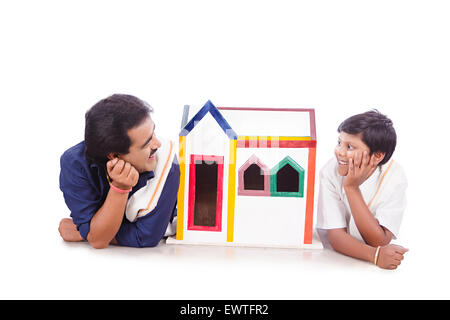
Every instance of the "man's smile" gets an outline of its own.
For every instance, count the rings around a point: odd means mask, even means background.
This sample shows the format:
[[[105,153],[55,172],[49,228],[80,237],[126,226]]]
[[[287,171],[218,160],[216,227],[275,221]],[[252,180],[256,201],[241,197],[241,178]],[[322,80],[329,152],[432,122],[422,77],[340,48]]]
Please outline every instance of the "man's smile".
[[[149,159],[153,159],[156,157],[154,155],[158,149],[153,149],[150,154]]]

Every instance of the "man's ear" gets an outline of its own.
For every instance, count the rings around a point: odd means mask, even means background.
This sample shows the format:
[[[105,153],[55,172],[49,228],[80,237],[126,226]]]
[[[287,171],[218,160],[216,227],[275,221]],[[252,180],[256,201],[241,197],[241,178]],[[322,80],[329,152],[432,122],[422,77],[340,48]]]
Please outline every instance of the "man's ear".
[[[107,158],[110,160],[114,160],[112,159],[117,158],[120,156],[116,153],[109,153],[107,156]]]
[[[379,163],[384,159],[385,155],[385,153],[383,152],[376,152],[372,155],[374,155],[376,164],[378,166]]]

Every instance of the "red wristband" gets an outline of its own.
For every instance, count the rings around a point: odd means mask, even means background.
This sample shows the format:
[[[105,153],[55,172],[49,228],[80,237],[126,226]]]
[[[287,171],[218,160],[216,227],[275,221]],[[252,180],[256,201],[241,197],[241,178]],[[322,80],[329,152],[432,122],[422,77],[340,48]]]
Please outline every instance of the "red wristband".
[[[131,188],[127,190],[120,189],[116,187],[111,183],[110,184],[111,189],[112,189],[117,192],[123,194],[125,194],[131,192],[132,188]]]

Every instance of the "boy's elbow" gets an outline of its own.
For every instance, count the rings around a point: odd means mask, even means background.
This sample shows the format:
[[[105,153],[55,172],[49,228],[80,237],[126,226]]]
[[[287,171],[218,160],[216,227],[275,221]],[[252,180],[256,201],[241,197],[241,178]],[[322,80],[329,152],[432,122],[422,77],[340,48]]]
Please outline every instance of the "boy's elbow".
[[[388,245],[390,243],[391,239],[387,238],[382,238],[384,239],[378,239],[371,241],[366,241],[367,244],[373,247],[384,246]]]
[[[381,231],[372,239],[366,241],[366,238],[365,240],[367,244],[373,247],[384,246],[388,245],[391,241],[393,238],[393,234],[388,230],[383,227],[382,226],[382,231]]]

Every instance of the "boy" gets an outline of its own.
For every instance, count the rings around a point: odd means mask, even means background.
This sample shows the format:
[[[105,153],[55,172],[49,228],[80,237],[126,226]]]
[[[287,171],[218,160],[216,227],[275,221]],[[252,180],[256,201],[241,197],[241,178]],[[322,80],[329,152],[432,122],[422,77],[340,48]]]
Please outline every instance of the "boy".
[[[398,234],[403,213],[406,206],[405,194],[407,183],[405,175],[400,165],[391,158],[396,146],[396,134],[390,119],[375,110],[353,116],[345,120],[338,128],[339,136],[337,145],[335,149],[335,159],[331,159],[322,169],[320,173],[320,185],[318,207],[317,228],[325,247],[331,247],[338,252],[356,258],[372,262],[379,267],[387,269],[396,269],[400,264],[407,249],[390,243]]]
[[[152,109],[147,103],[131,95],[116,94],[98,102],[86,114],[85,140],[65,151],[61,158],[60,186],[66,203],[71,212],[71,218],[61,219],[59,231],[64,241],[79,241],[86,240],[95,248],[105,248],[111,243],[125,246],[142,247],[156,246],[170,228],[170,224],[176,214],[176,202],[180,171],[176,159],[170,161],[170,157],[163,158],[162,150],[167,149],[156,136],[154,123],[150,116]],[[160,192],[151,206],[147,207],[146,215],[142,213],[131,221],[126,219],[125,213],[129,213],[130,201],[145,192],[155,179],[157,179]],[[165,163],[164,183],[160,183],[162,174],[156,178],[155,173],[159,167],[158,163]]]

